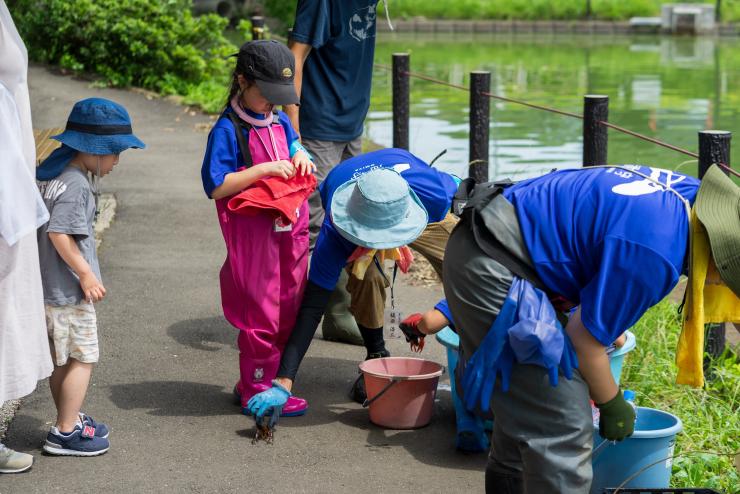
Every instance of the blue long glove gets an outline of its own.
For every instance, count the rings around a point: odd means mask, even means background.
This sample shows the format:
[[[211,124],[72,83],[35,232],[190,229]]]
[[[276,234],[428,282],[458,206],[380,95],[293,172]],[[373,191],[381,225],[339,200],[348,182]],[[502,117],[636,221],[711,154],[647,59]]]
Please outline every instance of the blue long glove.
[[[247,408],[252,415],[256,417],[263,417],[269,409],[271,413],[274,417],[278,417],[291,394],[287,389],[275,380],[272,380],[272,387],[251,397],[247,404]]]
[[[551,385],[557,386],[559,368],[567,379],[572,379],[573,369],[578,367],[577,357],[574,349],[557,318],[555,311],[546,294],[526,281],[515,278],[499,314],[475,353],[468,361],[464,371],[462,382],[465,405],[472,412],[478,405],[483,412],[488,410],[497,377],[500,377],[501,388],[504,392],[508,391],[512,369],[515,362],[542,366],[547,369]]]
[[[508,340],[508,330],[515,321],[519,293],[521,285],[521,280],[515,278],[497,317],[476,351],[467,362],[463,375],[462,384],[465,406],[470,410],[475,410],[478,405],[483,413],[489,409],[490,401],[498,373],[502,374],[502,387],[508,391],[508,381],[513,363],[513,355]]]
[[[525,281],[519,294],[518,321],[509,329],[509,340],[516,357],[516,361],[523,364],[535,364],[547,369],[551,386],[557,386],[559,369],[567,379],[572,379],[573,369],[578,367],[577,357],[571,342],[558,319],[555,311],[546,294],[529,283]]]

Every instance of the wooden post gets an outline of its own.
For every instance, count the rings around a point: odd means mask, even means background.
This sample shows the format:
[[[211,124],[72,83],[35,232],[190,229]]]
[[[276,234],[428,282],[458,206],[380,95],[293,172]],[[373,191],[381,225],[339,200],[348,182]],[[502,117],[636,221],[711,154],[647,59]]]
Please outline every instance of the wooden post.
[[[264,39],[264,17],[260,16],[252,16],[250,20],[252,25],[252,40],[260,40]]]
[[[730,150],[731,132],[725,131],[716,131],[710,130],[699,132],[699,160],[698,175],[700,179],[702,178],[710,166],[716,163],[721,163],[730,167]],[[706,335],[705,348],[710,358],[704,360],[704,369],[708,370],[711,358],[716,358],[722,354],[726,345],[726,331],[724,323],[714,323],[706,325]]]
[[[584,100],[583,123],[583,166],[601,166],[607,164],[607,147],[608,140],[607,127],[597,122],[608,122],[608,96],[604,95],[585,95]]]
[[[711,165],[717,163],[721,163],[730,167],[730,152],[731,132],[718,130],[707,130],[698,133],[699,139],[699,163],[698,176],[701,179]]]
[[[479,183],[488,181],[489,156],[490,114],[490,97],[486,93],[490,93],[491,85],[491,73],[486,71],[473,71],[470,75],[470,100],[469,123],[469,176],[475,179]]]
[[[393,115],[393,147],[409,150],[409,124],[410,120],[409,101],[409,78],[408,74],[410,65],[408,53],[394,53],[392,56],[392,93]]]

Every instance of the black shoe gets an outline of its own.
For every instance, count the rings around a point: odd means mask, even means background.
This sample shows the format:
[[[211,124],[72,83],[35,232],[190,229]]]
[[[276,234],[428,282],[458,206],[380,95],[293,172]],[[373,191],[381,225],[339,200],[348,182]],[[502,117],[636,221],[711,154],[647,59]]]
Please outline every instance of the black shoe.
[[[390,357],[390,353],[387,349],[381,350],[383,351],[372,353],[368,353],[365,360],[369,360],[373,359]]]
[[[364,403],[367,397],[366,392],[364,380],[364,375],[360,374],[354,382],[350,390],[349,394],[349,398],[353,401],[360,404]]]
[[[363,404],[367,397],[364,380],[364,376],[360,371],[360,374],[354,382],[349,393],[349,398],[358,403]],[[381,350],[383,351],[368,354],[365,360],[380,358],[390,357],[390,354],[388,350]]]

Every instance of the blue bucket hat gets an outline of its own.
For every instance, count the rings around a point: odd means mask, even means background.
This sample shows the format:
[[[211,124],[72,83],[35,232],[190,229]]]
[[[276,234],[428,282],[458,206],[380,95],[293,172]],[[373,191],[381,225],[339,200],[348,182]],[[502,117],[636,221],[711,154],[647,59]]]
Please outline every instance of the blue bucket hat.
[[[417,195],[409,186],[405,179],[395,170],[388,168],[377,168],[343,184],[334,193],[331,204],[331,219],[334,226],[341,236],[359,246],[376,249],[394,248],[410,244],[423,232],[428,222],[428,214]]]
[[[60,174],[77,152],[84,152],[97,155],[118,154],[129,148],[146,148],[145,144],[137,137],[132,132],[131,120],[127,111],[122,105],[103,98],[90,98],[79,101],[75,104],[69,116],[64,133],[51,137],[61,142],[63,146],[54,151],[37,169],[37,179],[42,180],[47,180]]]

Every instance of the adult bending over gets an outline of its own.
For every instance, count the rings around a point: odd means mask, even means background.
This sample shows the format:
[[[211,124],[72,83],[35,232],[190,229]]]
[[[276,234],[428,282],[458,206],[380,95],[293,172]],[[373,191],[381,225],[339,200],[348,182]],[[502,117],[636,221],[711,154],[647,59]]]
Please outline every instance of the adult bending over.
[[[499,190],[478,186],[448,244],[443,281],[446,296],[460,336],[463,398],[469,406],[492,407],[495,417],[491,451],[486,472],[487,493],[589,492],[592,476],[591,459],[593,429],[589,395],[600,409],[600,434],[606,439],[621,440],[633,433],[635,415],[612,376],[605,348],[673,289],[682,273],[688,273],[691,292],[684,310],[693,317],[685,327],[678,353],[679,381],[697,385],[701,383],[701,339],[700,294],[710,294],[713,303],[704,305],[706,321],[719,317],[717,310],[740,317],[740,189],[716,166],[711,167],[702,181],[679,173],[641,166],[564,169]],[[552,307],[577,306],[562,332]],[[471,219],[472,208],[481,221]]]
[[[280,408],[287,402],[300,364],[309,346],[330,296],[345,265],[350,273],[347,288],[352,298],[350,309],[358,324],[367,352],[367,359],[389,356],[383,337],[383,318],[388,280],[381,271],[378,259],[394,257],[394,253],[386,250],[410,245],[423,254],[437,270],[441,270],[442,258],[448,235],[456,221],[449,213],[451,202],[456,189],[456,182],[453,176],[435,169],[412,154],[400,149],[387,149],[365,154],[345,161],[334,168],[319,188],[326,213],[311,261],[309,279],[294,328],[283,353],[277,376],[271,388],[253,397],[247,405],[251,413],[261,416],[273,407]],[[351,392],[353,399],[360,402],[365,399],[364,382],[358,378]],[[349,260],[356,257],[356,261],[348,265]]]

